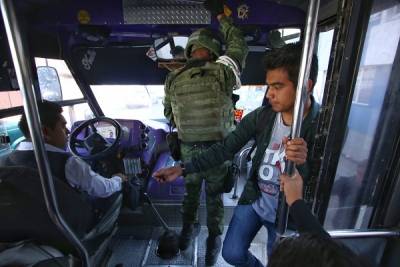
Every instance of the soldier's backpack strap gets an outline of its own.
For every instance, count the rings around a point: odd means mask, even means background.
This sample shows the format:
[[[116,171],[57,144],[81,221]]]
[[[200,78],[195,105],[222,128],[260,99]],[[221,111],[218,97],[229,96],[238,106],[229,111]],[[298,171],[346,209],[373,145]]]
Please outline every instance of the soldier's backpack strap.
[[[189,60],[185,65],[185,66],[177,70],[172,76],[169,80],[169,86],[175,78],[185,71],[191,68],[196,67],[200,67],[204,66],[207,62],[206,60]]]
[[[263,109],[260,113],[256,123],[256,136],[259,136],[265,128],[265,126],[270,119],[273,114],[273,111],[270,106],[267,106],[263,108]],[[251,160],[251,154],[253,153],[257,146],[257,144],[255,141],[252,146],[247,155],[246,160],[249,161]]]

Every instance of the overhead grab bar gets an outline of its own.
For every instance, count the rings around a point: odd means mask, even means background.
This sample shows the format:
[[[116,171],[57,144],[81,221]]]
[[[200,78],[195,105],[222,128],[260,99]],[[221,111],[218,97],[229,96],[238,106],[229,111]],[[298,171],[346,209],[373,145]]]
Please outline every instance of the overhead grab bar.
[[[384,237],[382,238],[391,237],[396,238],[400,238],[400,231],[386,230],[335,230],[331,231],[328,231],[332,238],[341,238],[345,239],[350,238],[375,238],[373,237],[379,238]]]

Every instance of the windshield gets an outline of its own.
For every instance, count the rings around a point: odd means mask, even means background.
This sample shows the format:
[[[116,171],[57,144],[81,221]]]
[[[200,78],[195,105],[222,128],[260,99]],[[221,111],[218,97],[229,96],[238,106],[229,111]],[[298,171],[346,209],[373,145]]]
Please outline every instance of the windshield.
[[[155,120],[160,121],[166,121],[163,111],[164,85],[91,85],[93,92],[105,115],[112,118],[121,119]],[[262,100],[264,96],[266,87],[264,86],[242,86],[239,90],[235,91],[236,94],[240,95],[240,99],[235,106],[239,109],[243,109],[243,115],[247,114],[262,104]]]
[[[108,117],[119,119],[162,120],[164,119],[162,102],[164,95],[164,85],[146,85],[148,86],[140,85],[92,85],[91,87],[105,115]]]

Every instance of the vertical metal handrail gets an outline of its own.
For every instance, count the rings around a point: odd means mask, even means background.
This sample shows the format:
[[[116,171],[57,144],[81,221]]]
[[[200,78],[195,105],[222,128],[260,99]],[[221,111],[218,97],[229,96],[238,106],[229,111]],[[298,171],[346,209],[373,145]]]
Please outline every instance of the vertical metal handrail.
[[[291,132],[291,137],[294,138],[300,137],[304,109],[307,99],[307,84],[313,55],[318,15],[320,0],[310,0],[309,3],[305,28],[305,32],[300,66],[298,80],[296,91],[296,96],[294,108],[293,121]],[[288,216],[288,208],[285,200],[285,196],[283,192],[281,192],[279,197],[280,199],[277,216],[277,232],[282,235],[286,231]],[[293,175],[295,168],[295,164],[289,160],[285,172],[289,175]]]
[[[251,147],[247,147],[240,151],[240,153],[238,157],[239,159],[239,163],[237,169],[236,177],[234,185],[234,191],[232,197],[232,199],[237,199],[238,197],[237,192],[238,186],[238,182],[241,176],[241,170],[243,159],[247,157],[247,152],[248,154],[252,147],[250,146]],[[247,166],[246,167],[247,169]]]
[[[36,103],[36,98],[34,89],[29,55],[26,48],[25,40],[22,35],[20,30],[20,26],[16,15],[16,11],[13,0],[0,0],[0,6],[10,49],[13,62],[20,90],[22,92],[24,109],[26,115],[35,155],[42,186],[45,201],[48,213],[51,219],[68,240],[73,244],[80,254],[82,261],[82,265],[86,267],[90,266],[89,257],[88,253],[83,245],[74,233],[69,227],[59,212],[58,205],[49,163],[43,140],[40,121],[38,114],[38,109]]]

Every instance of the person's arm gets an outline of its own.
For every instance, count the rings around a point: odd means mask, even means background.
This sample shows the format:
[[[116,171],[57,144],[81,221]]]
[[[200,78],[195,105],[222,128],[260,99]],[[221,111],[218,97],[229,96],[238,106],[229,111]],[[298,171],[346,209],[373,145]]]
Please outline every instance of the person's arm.
[[[261,107],[246,115],[238,125],[235,130],[228,135],[221,143],[214,144],[204,152],[192,158],[184,163],[184,173],[181,166],[176,166],[159,170],[152,175],[160,182],[170,182],[182,175],[204,171],[221,164],[227,160],[232,160],[234,156],[251,138],[255,136],[256,126],[256,122],[258,118],[258,115],[263,108]]]
[[[210,11],[212,16],[217,18],[220,24],[220,30],[223,35],[225,41],[227,46],[225,55],[236,62],[240,71],[244,68],[245,60],[248,53],[248,48],[245,40],[241,31],[232,24],[232,19],[225,16],[224,11],[224,0],[204,0],[204,7],[209,11]]]
[[[172,111],[170,95],[169,88],[170,90],[170,83],[171,75],[170,73],[167,77],[164,88],[165,94],[164,101],[163,99],[164,111],[164,115],[169,121],[174,128],[175,126],[174,117]]]
[[[223,14],[219,14],[217,17],[220,23],[220,30],[223,35],[227,46],[226,50],[225,55],[234,60],[238,66],[240,72],[244,67],[246,58],[248,53],[248,49],[247,44],[245,40],[241,31],[232,23],[232,19],[227,17]]]
[[[294,221],[297,227],[297,229],[300,234],[309,233],[315,233],[320,235],[329,236],[329,235],[309,209],[303,199],[299,199],[294,202],[290,207],[290,214]]]
[[[299,234],[310,233],[314,233],[325,236],[329,236],[317,219],[313,215],[307,206],[302,198],[303,194],[303,181],[301,177],[297,171],[291,178],[287,175],[280,175],[281,183],[281,190],[283,190],[285,194],[287,204],[290,208],[290,214],[298,230]]]
[[[87,192],[91,196],[102,198],[104,198],[109,196],[116,192],[121,191],[122,187],[122,181],[127,179],[124,175],[120,174],[115,175],[110,178],[106,178],[96,173],[92,170],[88,164],[79,158],[75,157],[70,157],[67,161],[65,167],[65,172],[66,178],[70,184],[72,186],[80,190]]]

